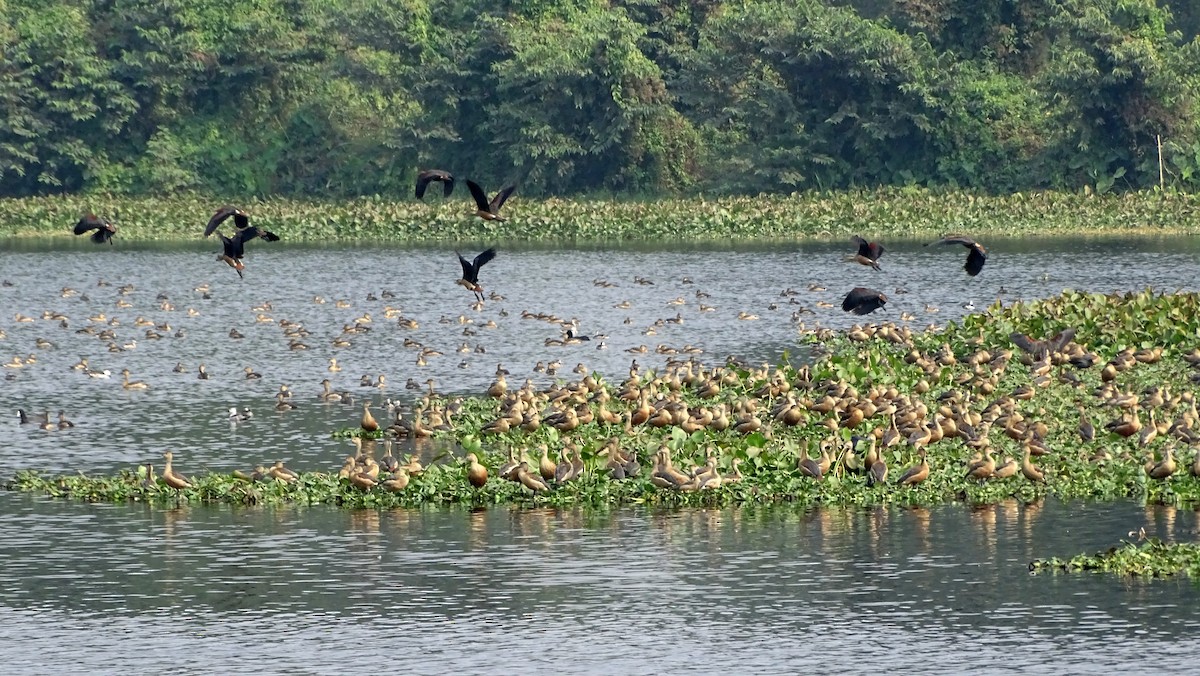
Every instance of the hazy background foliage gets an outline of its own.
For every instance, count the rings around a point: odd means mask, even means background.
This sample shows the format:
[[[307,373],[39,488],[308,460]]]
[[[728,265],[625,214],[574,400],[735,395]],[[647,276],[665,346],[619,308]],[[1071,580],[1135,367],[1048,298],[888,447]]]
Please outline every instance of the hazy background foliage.
[[[64,192],[323,196],[408,195],[417,169],[435,166],[478,179],[490,190],[512,180],[532,195],[747,193],[905,185],[960,187],[996,192],[1041,188],[1122,191],[1159,185],[1158,135],[1162,136],[1167,186],[1192,191],[1200,180],[1200,2],[1119,0],[500,0],[0,0],[0,196]]]

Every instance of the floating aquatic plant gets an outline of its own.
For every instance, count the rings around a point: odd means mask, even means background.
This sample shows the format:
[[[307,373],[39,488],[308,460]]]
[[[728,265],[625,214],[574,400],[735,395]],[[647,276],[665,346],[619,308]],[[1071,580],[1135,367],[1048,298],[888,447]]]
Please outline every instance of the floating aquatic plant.
[[[822,346],[809,364],[676,363],[661,372],[634,372],[620,382],[595,373],[539,391],[524,388],[495,397],[469,397],[455,403],[454,424],[430,432],[445,454],[398,492],[389,493],[374,480],[357,484],[316,467],[296,482],[243,482],[220,473],[200,478],[180,495],[157,484],[145,487],[134,472],[111,477],[49,477],[32,471],[19,474],[9,487],[91,500],[193,500],[223,502],[292,501],[367,506],[463,503],[716,505],[780,502],[819,505],[927,505],[950,501],[992,503],[1012,497],[1031,502],[1050,494],[1065,499],[1131,499],[1175,505],[1200,503],[1200,469],[1193,441],[1200,438],[1200,416],[1192,387],[1200,370],[1200,295],[1143,292],[1105,296],[1067,292],[1050,299],[990,308],[936,331],[917,332],[889,324],[805,333],[804,341]],[[525,460],[536,474],[543,446],[552,471],[578,453],[582,474],[565,482],[550,481],[539,491],[500,478],[500,467]],[[469,486],[462,457],[473,452],[492,477],[481,490]],[[1027,353],[1017,343],[1036,346],[1069,327],[1075,333],[1053,355]],[[928,477],[916,485],[897,485],[901,473],[917,464],[922,449],[929,464]],[[655,486],[652,469],[668,453],[681,480]],[[638,459],[641,473],[621,480],[610,479],[612,462]],[[436,415],[449,402],[436,395],[420,404],[426,416]],[[824,460],[820,480],[801,460]],[[332,430],[334,436],[361,436],[361,428]],[[1086,420],[1095,431],[1085,438],[1078,428]],[[996,464],[972,456],[987,449]]]
[[[1122,541],[1122,544],[1092,555],[1082,554],[1066,559],[1056,557],[1035,560],[1029,564],[1030,571],[1035,573],[1060,571],[1071,572],[1092,571],[1113,573],[1138,577],[1162,577],[1183,574],[1193,578],[1200,577],[1200,543],[1165,543],[1155,538],[1150,538],[1142,542]]]

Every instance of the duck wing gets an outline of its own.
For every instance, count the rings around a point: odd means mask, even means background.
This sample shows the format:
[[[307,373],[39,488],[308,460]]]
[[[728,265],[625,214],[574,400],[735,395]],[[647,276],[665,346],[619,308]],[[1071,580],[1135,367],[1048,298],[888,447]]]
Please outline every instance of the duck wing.
[[[972,243],[964,268],[969,276],[975,276],[979,274],[983,268],[987,257],[983,248],[976,243]]]
[[[1037,341],[1026,335],[1018,332],[1014,332],[1010,334],[1010,340],[1025,352],[1036,355],[1041,352],[1044,346],[1041,341]]]
[[[936,245],[959,244],[969,247],[974,247],[976,244],[975,240],[963,235],[953,234],[955,235],[948,235],[936,241],[925,244],[924,246]]]
[[[450,173],[443,170],[432,169],[420,172],[417,177],[415,188],[415,194],[418,199],[422,199],[427,187],[430,182],[439,181],[443,183],[445,197],[449,197],[453,191],[454,183],[454,178]]]
[[[206,237],[210,236],[220,224],[232,216],[236,216],[235,221],[235,225],[239,228],[245,228],[248,224],[248,217],[237,207],[230,205],[225,205],[218,209],[210,219],[205,228],[204,235]]]
[[[462,270],[462,279],[474,283],[477,281],[477,271],[470,260],[465,259],[458,251],[454,251],[458,257]]]
[[[515,184],[505,187],[495,195],[488,206],[489,211],[496,214],[509,197],[515,190],[516,186]]]
[[[862,287],[856,287],[849,292],[843,301],[842,310],[858,315],[865,315],[884,306],[887,300],[885,295],[878,291]]]
[[[1051,354],[1056,353],[1063,349],[1074,337],[1076,333],[1075,328],[1068,328],[1061,331],[1045,341],[1046,347]]]
[[[487,263],[495,258],[496,254],[496,250],[493,248],[489,248],[476,256],[473,261],[472,265],[477,275],[480,268]]]
[[[857,245],[857,255],[863,256],[869,258],[869,242],[860,236],[856,235],[850,240]]]
[[[279,236],[262,228],[255,226],[250,226],[236,231],[234,238],[244,243],[258,237],[270,242],[279,241]]]
[[[477,208],[481,211],[489,211],[490,209],[486,195],[483,189],[478,184],[468,178],[466,182],[469,190],[476,204]]]

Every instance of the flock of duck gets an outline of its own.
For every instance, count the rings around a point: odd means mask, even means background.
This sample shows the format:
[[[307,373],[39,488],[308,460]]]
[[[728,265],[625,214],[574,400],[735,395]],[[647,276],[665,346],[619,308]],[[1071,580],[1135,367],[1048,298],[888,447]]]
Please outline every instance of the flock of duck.
[[[918,485],[931,474],[925,447],[945,439],[958,439],[973,452],[964,465],[967,478],[984,481],[1020,475],[1035,483],[1047,480],[1034,459],[1046,453],[1046,423],[1026,420],[1016,405],[1034,392],[1014,392],[979,409],[969,388],[944,399],[935,414],[918,398],[883,386],[861,394],[844,382],[812,382],[806,368],[790,382],[782,370],[750,369],[743,375],[729,366],[704,367],[694,357],[680,362],[673,355],[700,352],[687,348],[658,352],[672,356],[663,372],[646,376],[634,360],[628,379],[615,391],[578,364],[580,379],[538,390],[529,379],[519,388],[510,390],[501,365],[487,394],[499,402],[498,415],[480,429],[483,436],[531,433],[546,425],[567,434],[594,421],[614,434],[602,448],[585,450],[568,438],[553,460],[544,444],[536,461],[514,446],[495,474],[537,493],[599,470],[616,481],[647,473],[655,486],[682,491],[709,489],[743,480],[738,458],[722,462],[719,449],[709,445],[702,458],[684,460],[682,468],[667,443],[641,444],[641,429],[677,427],[690,434],[703,429],[744,434],[806,424],[816,415],[828,430],[854,429],[848,444],[829,438],[812,449],[802,443],[793,447],[798,472],[818,482],[831,472],[861,473],[869,484]],[[409,410],[387,401],[392,420],[381,426],[371,413],[371,401],[364,403],[361,425],[364,432],[384,431],[389,437],[387,454],[377,462],[368,448],[348,457],[339,474],[359,489],[403,490],[421,469],[415,455],[402,465],[391,456],[390,438],[418,439],[453,429],[459,403],[437,397],[431,379],[421,383],[410,377],[407,389],[429,389]],[[217,234],[223,245],[218,258],[243,276],[245,245],[252,240],[279,241],[279,235],[251,224],[248,212],[238,207],[224,205],[210,217],[203,236]],[[1041,340],[1014,333],[1012,340],[1036,379],[1046,378],[1055,366],[1091,367],[1097,358],[1073,342],[1069,331]],[[1155,438],[1190,433],[1196,418],[1194,400],[1157,394],[1171,410],[1181,406],[1184,412],[1169,423],[1140,424],[1136,395],[1131,413],[1108,424],[1107,430],[1122,437],[1140,434],[1141,449]],[[1015,356],[1010,349],[994,355],[982,350],[970,356],[975,388],[988,394]],[[521,317],[559,325],[562,337],[545,340],[547,345],[604,344],[604,336],[580,334],[578,320],[525,311]],[[497,255],[490,247],[469,260],[457,253],[462,273],[457,283],[473,293],[478,308],[487,299],[479,279],[481,269]],[[490,199],[477,183],[467,180],[478,218],[502,222],[499,211],[516,188],[509,184]],[[842,310],[864,316],[886,305],[887,295],[869,287],[855,287],[842,299]],[[951,234],[925,246],[958,244],[967,248],[966,274],[978,276],[987,260],[986,248],[969,237]],[[77,222],[73,232],[110,245],[117,228],[111,221],[89,214]],[[852,330],[851,339],[880,339],[912,344],[908,327],[885,324]],[[846,259],[878,271],[885,247],[855,235],[856,251]],[[931,373],[955,362],[948,348],[937,354],[909,353],[910,363]],[[445,170],[420,172],[414,194],[422,199],[430,183],[440,182],[449,198],[456,180]],[[988,439],[991,428],[1022,444],[1020,456],[997,459]],[[294,481],[297,475],[280,462],[241,475],[248,480]],[[891,477],[884,451],[904,444],[912,451],[916,462]],[[1145,470],[1152,478],[1167,478],[1177,470],[1172,447],[1158,460],[1152,453]],[[100,316],[82,330],[108,341],[110,352],[132,349],[137,341],[119,344]],[[474,452],[464,458],[465,477],[475,487],[486,485],[490,473]],[[177,471],[168,451],[161,479],[179,491],[193,486],[192,481]],[[278,321],[292,350],[304,350],[307,333],[302,324]],[[318,401],[352,403],[354,396],[324,378]],[[61,410],[58,421],[21,412],[20,420],[48,430],[72,426]],[[346,325],[334,344],[370,330],[369,314]],[[288,385],[280,385],[274,410],[284,412],[297,408]],[[1149,358],[1132,352],[1109,363],[1104,370],[1126,369]],[[122,388],[143,391],[151,386],[122,369]],[[418,349],[417,364],[442,352],[407,339],[404,346]],[[169,325],[138,321],[149,337],[168,335]],[[94,378],[108,378],[111,371],[93,369],[83,357],[75,368]],[[253,413],[233,406],[228,413],[231,425],[248,421]],[[363,387],[387,388],[385,375],[363,376]],[[1128,395],[1109,386],[1102,395],[1125,407]],[[389,308],[385,316],[404,328],[416,322]],[[1085,443],[1096,435],[1085,415],[1078,434]],[[254,308],[260,321],[271,322],[269,304]],[[554,376],[561,364],[553,362],[536,369]],[[234,229],[229,236],[219,229],[232,218]],[[729,390],[748,394],[721,402]],[[245,367],[246,379],[263,377],[250,367]],[[339,371],[337,358],[329,359],[329,372]],[[195,377],[210,377],[202,362]],[[65,327],[68,317],[50,315]],[[1200,474],[1200,454],[1192,470]],[[242,337],[235,327],[229,338]],[[650,463],[643,469],[639,455]]]

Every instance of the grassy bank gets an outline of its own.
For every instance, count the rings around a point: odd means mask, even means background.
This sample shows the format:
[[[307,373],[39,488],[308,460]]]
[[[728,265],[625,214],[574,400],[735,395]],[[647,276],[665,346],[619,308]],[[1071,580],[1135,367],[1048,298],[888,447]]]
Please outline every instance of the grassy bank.
[[[357,485],[326,468],[306,468],[298,482],[242,481],[223,474],[207,475],[179,494],[159,482],[147,487],[133,471],[113,477],[51,476],[26,471],[9,488],[91,500],[335,503],[358,507],[461,503],[718,505],[781,502],[818,505],[928,505],[952,501],[988,503],[1012,497],[1031,502],[1051,494],[1063,499],[1134,500],[1176,505],[1200,503],[1196,441],[1200,439],[1200,417],[1192,388],[1200,372],[1200,295],[1137,293],[1110,296],[1068,292],[1047,300],[993,307],[937,332],[916,332],[890,325],[858,327],[846,332],[819,331],[802,337],[820,347],[814,364],[700,366],[683,360],[659,373],[646,372],[611,381],[595,373],[543,390],[507,388],[501,397],[419,401],[419,411],[406,413],[403,434],[432,434],[455,445],[455,457],[427,468],[398,493]],[[500,479],[500,466],[524,458],[536,476],[544,447],[550,460],[584,467],[579,477],[540,488]],[[1044,340],[1068,327],[1075,335],[1053,345],[1053,357],[1030,354],[1015,344]],[[480,490],[467,483],[467,452],[477,454],[491,477]],[[926,454],[929,475],[918,483],[900,486],[899,477],[918,462]],[[636,457],[641,471],[631,478],[612,479],[610,466]],[[668,481],[653,476],[665,453],[685,479]],[[818,479],[805,459],[826,465]],[[1015,331],[1030,336],[1014,342]]]
[[[788,240],[845,237],[857,232],[876,237],[930,237],[957,230],[979,236],[1031,236],[1100,234],[1179,234],[1200,232],[1200,201],[1193,194],[1149,193],[1098,196],[1042,192],[992,196],[913,189],[824,193],[778,196],[672,199],[632,201],[573,199],[528,200],[518,194],[503,208],[507,223],[487,223],[467,213],[472,207],[464,188],[447,201],[435,195],[420,203],[406,195],[394,199],[368,198],[334,203],[272,198],[231,200],[249,211],[254,223],[276,232],[291,242],[380,240],[401,243],[432,243],[468,240],[516,242],[591,241],[719,241],[731,238]],[[82,213],[91,211],[111,219],[119,226],[118,241],[198,239],[210,215],[229,198],[197,197],[138,198],[98,195],[0,200],[0,237],[71,236],[70,228]]]

